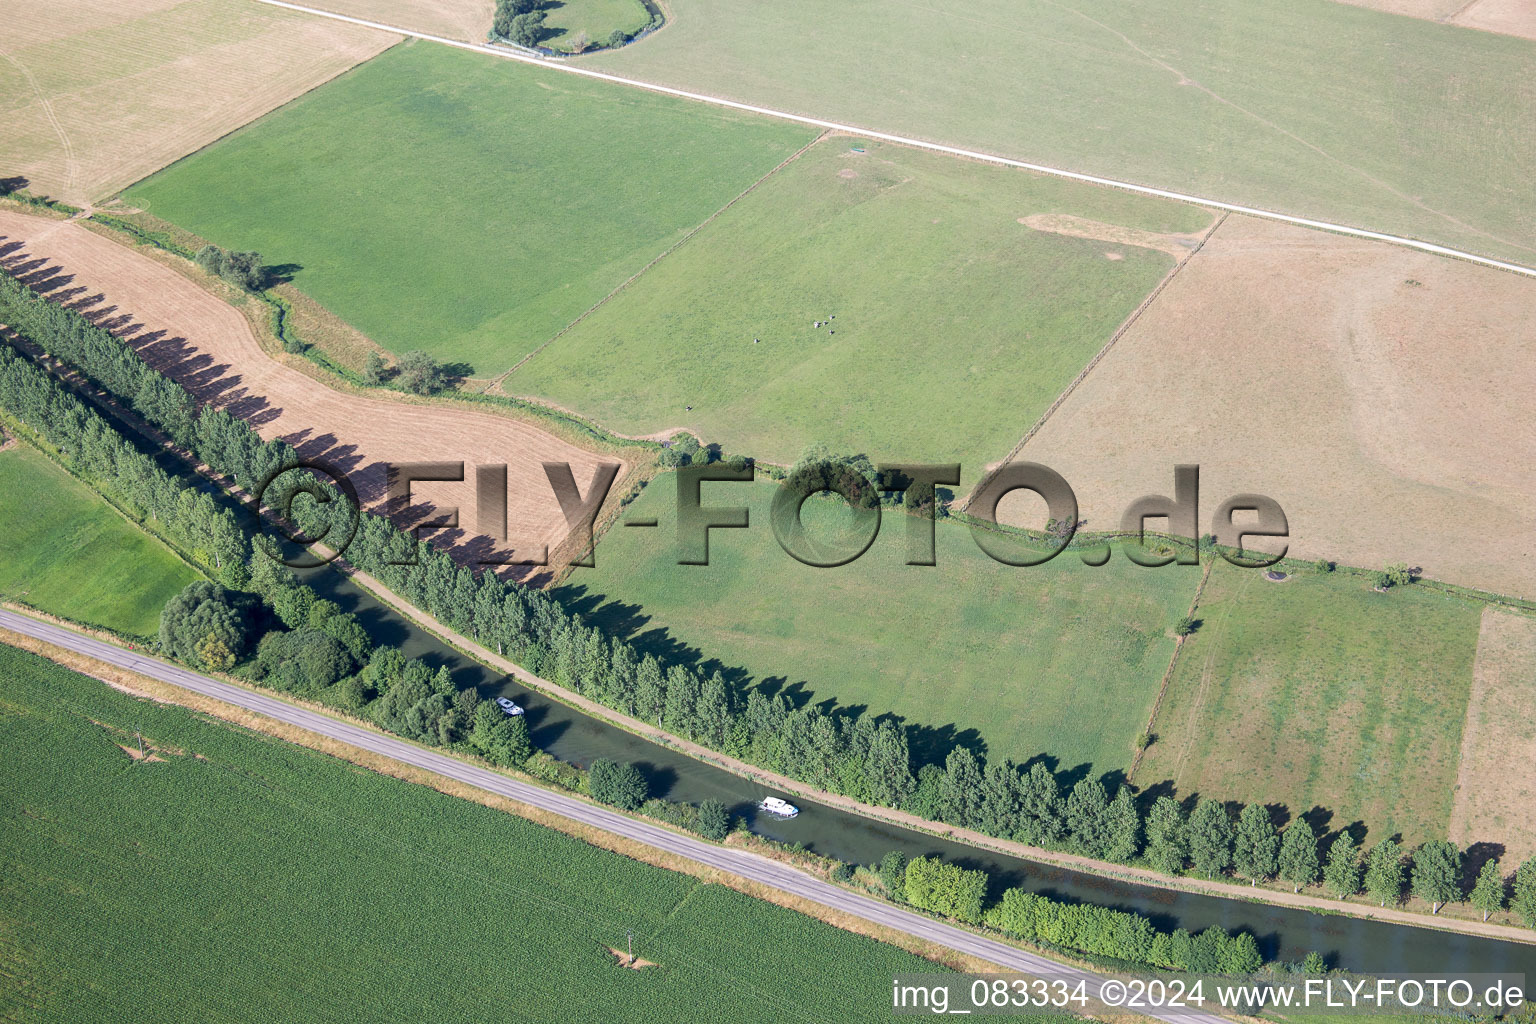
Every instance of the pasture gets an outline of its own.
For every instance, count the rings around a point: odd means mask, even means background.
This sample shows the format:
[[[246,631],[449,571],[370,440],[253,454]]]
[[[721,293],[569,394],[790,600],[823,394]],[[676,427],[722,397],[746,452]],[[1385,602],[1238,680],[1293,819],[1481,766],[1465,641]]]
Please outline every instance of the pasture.
[[[709,566],[676,565],[674,476],[654,480],[624,518],[658,517],[660,530],[612,526],[598,545],[595,569],[574,569],[557,595],[598,622],[628,633],[642,649],[667,651],[676,658],[699,651],[743,680],[787,688],[795,697],[899,715],[917,729],[917,754],[942,758],[956,738],[1019,761],[1046,753],[1064,769],[1090,765],[1100,773],[1127,767],[1175,646],[1169,630],[1186,612],[1199,578],[1198,566],[1142,569],[1117,556],[1101,568],[1088,568],[1070,551],[1039,567],[1011,567],[992,561],[957,523],[937,523],[937,566],[905,566],[905,518],[890,512],[873,547],[854,563],[830,570],[801,565],[777,546],[768,515],[776,484],[717,483],[704,485],[703,504],[750,507],[750,529],[712,531]],[[833,539],[846,512],[841,504],[813,499],[804,510],[812,538]]]
[[[1370,843],[1400,832],[1408,844],[1445,836],[1451,811],[1482,605],[1409,585],[1378,594],[1360,574],[1304,572],[1278,584],[1221,562],[1213,569],[1195,615],[1203,623],[1182,649],[1152,729],[1156,738],[1134,775],[1139,787],[1171,779],[1180,795],[1283,804],[1295,816],[1319,806],[1332,812],[1329,829],[1364,821]]]
[[[1047,464],[1068,478],[1090,524],[1116,524],[1133,499],[1148,493],[1171,493],[1175,463],[1201,465],[1201,530],[1228,495],[1257,491],[1277,500],[1289,518],[1291,554],[1374,568],[1402,561],[1437,579],[1526,598],[1536,597],[1536,526],[1530,514],[1530,496],[1536,493],[1536,434],[1529,429],[1529,410],[1536,407],[1536,374],[1516,370],[1536,365],[1536,282],[1398,248],[1231,216],[1022,450],[1020,458]]]
[[[674,22],[641,45],[591,58],[601,70],[736,100],[1266,209],[1419,238],[1536,264],[1536,212],[1525,185],[1536,176],[1536,80],[1536,42],[1436,24],[1324,0],[1297,0],[1256,10],[1241,0],[1187,0],[1172,4],[987,0],[966,4],[900,4],[854,0],[830,8],[816,0],[676,0]]]
[[[679,425],[733,450],[788,464],[812,441],[878,458],[964,462],[973,468],[1002,457],[1176,262],[1155,248],[1038,229],[1020,221],[1053,215],[1072,215],[1105,238],[1186,233],[1206,228],[1212,218],[1200,209],[908,149],[833,136],[823,139],[507,378],[502,389],[571,407],[622,433],[641,435]]]
[[[225,247],[259,250],[272,263],[298,264],[294,285],[396,355],[419,348],[482,377],[504,372],[814,136],[808,129],[562,75],[429,43],[405,44],[129,190],[126,201]]]
[[[98,495],[31,447],[17,443],[0,453],[0,594],[0,598],[24,602],[47,613],[126,634],[145,637],[157,634],[161,606],[200,574],[118,513]]]
[[[604,44],[617,29],[631,35],[646,27],[651,17],[640,0],[561,0],[549,9],[545,27],[547,34],[538,45],[568,51],[573,49],[579,36],[585,35],[591,45]]]
[[[16,0],[6,5],[4,47],[0,59],[0,177],[25,176],[32,191],[79,204],[99,200],[215,140],[398,42],[399,36],[240,0],[74,0],[66,5],[43,0]]]
[[[886,1020],[889,996],[873,979],[942,968],[908,953],[696,879],[639,863],[505,813],[384,776],[169,705],[136,699],[14,648],[0,646],[0,730],[7,754],[0,772],[6,794],[0,830],[0,950],[7,966],[6,1016],[14,1021],[127,1019],[272,1020],[291,1018],[296,998],[314,1021],[782,1021],[789,1005],[807,1019]],[[622,947],[633,928],[636,954],[658,966],[636,971],[619,967],[606,947]],[[136,761],[125,752],[140,730],[153,760]],[[781,993],[786,971],[799,978],[791,1005]]]

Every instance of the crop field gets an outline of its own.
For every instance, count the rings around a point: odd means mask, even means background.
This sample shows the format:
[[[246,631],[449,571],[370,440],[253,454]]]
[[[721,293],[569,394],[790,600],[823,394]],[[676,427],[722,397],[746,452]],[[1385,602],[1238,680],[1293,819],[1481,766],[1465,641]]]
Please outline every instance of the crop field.
[[[1494,842],[1504,846],[1506,856],[1519,860],[1536,853],[1536,820],[1527,810],[1536,806],[1536,722],[1530,711],[1536,704],[1536,618],[1489,607],[1482,616],[1471,695],[1463,730],[1460,768],[1448,837],[1459,843]]]
[[[541,465],[544,460],[568,462],[584,494],[600,462],[627,463],[616,457],[588,452],[523,421],[440,403],[412,402],[339,392],[264,352],[245,316],[186,277],[130,247],[75,225],[0,210],[0,243],[22,242],[7,260],[59,272],[59,279],[81,310],[116,329],[151,364],[187,386],[195,396],[251,421],[264,438],[283,437],[305,458],[349,476],[365,506],[375,506],[386,498],[386,463],[464,461],[467,468],[464,483],[425,483],[413,486],[413,518],[426,518],[428,506],[460,508],[461,530],[443,535],[448,542],[504,552],[511,547],[521,559],[543,544],[556,549],[569,529]],[[508,471],[507,534],[504,542],[477,534],[475,465],[506,465]]]
[[[852,0],[830,9],[815,0],[677,0],[674,23],[642,44],[591,58],[602,70],[755,104],[1287,213],[1420,238],[1536,264],[1536,212],[1525,185],[1536,176],[1535,42],[1319,0],[1265,6],[1261,15],[1241,0],[1182,0],[1176,4],[987,0],[966,4],[902,4]]]
[[[1222,562],[1212,571],[1195,616],[1203,622],[1181,652],[1152,729],[1156,737],[1134,776],[1141,787],[1171,778],[1181,798],[1196,794],[1228,800],[1284,804],[1294,816],[1318,807],[1332,811],[1330,829],[1364,821],[1371,842],[1401,832],[1408,843],[1444,837],[1451,811],[1482,605],[1411,586],[1378,593],[1359,575],[1302,573],[1277,584]]]
[[[300,264],[293,283],[332,312],[396,354],[419,348],[481,376],[501,374],[813,137],[810,129],[538,70],[495,58],[420,42],[399,47],[129,190],[128,202],[226,247],[259,251],[272,263]]]
[[[1022,450],[1020,458],[1047,464],[1067,477],[1090,524],[1115,524],[1138,495],[1171,492],[1175,463],[1200,464],[1203,531],[1221,502],[1235,493],[1260,492],[1277,500],[1289,518],[1291,554],[1374,568],[1402,561],[1434,578],[1514,596],[1536,597],[1536,528],[1530,514],[1530,495],[1536,494],[1536,435],[1529,430],[1529,410],[1536,406],[1536,375],[1513,370],[1536,365],[1536,281],[1391,247],[1231,216]]]
[[[806,1019],[885,1020],[885,995],[869,978],[942,969],[908,953],[720,888],[625,858],[509,815],[194,715],[179,707],[138,700],[13,648],[0,647],[0,731],[6,750],[0,848],[0,949],[8,977],[0,1005],[8,1020],[186,1019],[232,1021],[289,1019],[296,998],[315,1021],[780,1021],[789,1005]],[[623,947],[632,928],[636,955],[657,965],[639,971],[620,968],[606,947]],[[141,730],[153,760],[137,761],[126,753]],[[787,971],[799,979],[790,1003],[778,995]]]
[[[788,464],[812,441],[879,458],[981,463],[1002,457],[1177,260],[1146,242],[1186,254],[1212,219],[1203,209],[835,135],[819,142],[507,378],[502,389],[576,409],[621,432],[642,435],[679,424],[729,449]],[[1033,227],[1043,218],[1068,218],[1075,234]]]
[[[615,524],[599,544],[595,569],[574,569],[561,595],[599,621],[630,632],[644,649],[701,650],[748,680],[781,684],[814,700],[900,715],[919,730],[915,746],[944,753],[952,740],[981,741],[992,754],[1020,760],[1047,753],[1065,769],[1090,764],[1100,773],[1127,766],[1174,648],[1170,629],[1186,612],[1199,578],[1198,567],[1138,568],[1119,556],[1102,568],[1085,567],[1072,552],[1037,567],[1011,567],[993,561],[977,548],[967,530],[952,523],[937,524],[937,566],[905,566],[905,518],[891,513],[873,547],[857,561],[836,569],[811,568],[796,561],[776,544],[768,514],[775,484],[708,484],[703,504],[750,507],[751,529],[712,531],[709,566],[677,566],[674,478],[662,477],[648,487],[625,516],[660,518],[661,530],[639,530]],[[804,509],[814,537],[836,537],[842,506],[813,500]]]
[[[159,610],[167,600],[200,575],[132,523],[124,519],[98,495],[30,447],[16,443],[0,453],[0,593],[0,598],[20,601],[54,615],[131,635],[152,637],[158,630]]]
[[[14,0],[6,5],[4,42],[0,65],[0,177],[25,176],[32,191],[76,203],[98,200],[220,137],[399,41],[399,36],[239,0],[74,0],[66,5],[43,0]]]

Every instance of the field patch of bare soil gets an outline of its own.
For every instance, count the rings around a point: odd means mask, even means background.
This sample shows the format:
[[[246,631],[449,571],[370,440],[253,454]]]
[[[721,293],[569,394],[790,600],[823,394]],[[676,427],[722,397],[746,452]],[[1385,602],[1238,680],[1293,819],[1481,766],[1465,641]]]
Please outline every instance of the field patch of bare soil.
[[[581,493],[586,495],[599,464],[619,461],[580,449],[529,424],[489,413],[412,401],[387,393],[367,396],[341,393],[268,355],[240,312],[157,261],[75,224],[0,210],[0,258],[34,288],[76,309],[124,338],[151,364],[189,388],[199,401],[221,407],[253,424],[264,438],[282,437],[304,458],[349,475],[366,507],[381,508],[385,498],[385,463],[464,462],[464,483],[419,483],[412,488],[413,505],[398,520],[403,526],[456,506],[461,527],[444,538],[470,557],[511,554],[521,560],[544,546],[556,549],[569,530],[541,463],[568,462]],[[507,533],[504,541],[478,533],[476,465],[507,465]]]
[[[1221,226],[1016,457],[1052,466],[1073,484],[1089,529],[1117,529],[1124,510],[1141,494],[1172,494],[1175,463],[1200,464],[1202,532],[1225,497],[1255,491],[1276,499],[1288,515],[1292,555],[1372,567],[1403,561],[1434,578],[1517,596],[1536,597],[1536,526],[1529,501],[1536,492],[1536,433],[1530,429],[1530,409],[1536,408],[1536,281],[1386,245],[1234,216]]]

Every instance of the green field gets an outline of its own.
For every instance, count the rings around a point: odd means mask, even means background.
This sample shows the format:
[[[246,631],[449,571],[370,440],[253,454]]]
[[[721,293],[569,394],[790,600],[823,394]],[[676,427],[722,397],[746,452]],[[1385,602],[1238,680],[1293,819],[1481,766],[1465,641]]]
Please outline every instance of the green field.
[[[778,682],[822,700],[902,715],[920,730],[918,747],[942,759],[955,737],[981,739],[993,754],[1022,760],[1044,752],[1068,769],[1089,762],[1100,772],[1127,767],[1174,648],[1168,630],[1186,612],[1198,581],[1198,567],[1140,568],[1117,555],[1103,568],[1086,568],[1073,552],[1036,567],[1007,567],[983,555],[962,526],[939,523],[936,567],[905,566],[904,518],[889,514],[873,547],[861,559],[835,570],[805,567],[780,549],[768,522],[772,484],[705,484],[704,505],[750,505],[751,529],[712,531],[709,566],[678,566],[674,543],[675,491],[671,477],[653,483],[632,506],[629,517],[657,516],[663,526],[653,531],[614,526],[599,544],[596,569],[575,569],[563,594],[602,621],[630,623],[642,647],[692,647],[757,681]],[[815,501],[806,505],[806,518],[818,532],[827,517],[846,515],[837,504]]]
[[[903,4],[858,0],[829,5],[812,0],[677,0],[673,22],[640,45],[590,59],[603,70],[752,103],[1228,201],[1425,239],[1536,263],[1536,204],[1529,203],[1529,183],[1536,178],[1536,42],[1391,15],[1325,0],[1302,0],[1259,7],[1238,0],[1180,0],[1172,4],[1114,1],[983,0],[966,4]]]
[[[605,44],[615,30],[621,30],[632,35],[643,29],[650,22],[650,15],[638,0],[562,0],[549,8],[545,28],[550,34],[540,40],[539,45],[555,49],[571,50],[578,35],[585,32],[590,45]]]
[[[503,372],[815,135],[807,128],[574,78],[429,43],[403,44],[128,190],[127,201],[225,247],[260,251],[271,264],[299,264],[294,284],[337,315],[395,353],[419,348],[485,376]]]
[[[639,434],[685,425],[702,437],[771,461],[790,462],[812,441],[881,458],[982,463],[1005,454],[1175,262],[1163,251],[1036,230],[1018,221],[1033,214],[1062,214],[1155,232],[1193,232],[1209,225],[1210,215],[1196,208],[886,145],[830,137],[809,150],[507,379],[505,389],[571,407],[622,433]]]
[[[195,1020],[202,1022],[282,1021],[347,1021],[686,1021],[881,1020],[892,973],[940,971],[928,961],[723,888],[627,859],[517,818],[165,705],[137,700],[23,652],[0,646],[0,731],[4,744],[0,839],[0,1016],[9,1021]],[[618,967],[605,947],[622,946],[633,928],[636,954],[659,965],[637,972]],[[122,749],[139,729],[164,762],[132,762]]]
[[[1332,829],[1363,820],[1370,829],[1370,843],[1400,831],[1410,843],[1444,835],[1453,798],[1482,606],[1411,586],[1376,594],[1362,576],[1300,574],[1279,585],[1222,564],[1212,573],[1196,614],[1204,623],[1183,649],[1153,729],[1158,736],[1135,775],[1140,786],[1172,778],[1182,797],[1196,793],[1229,800],[1282,803],[1295,815],[1319,806],[1333,811]]]
[[[0,597],[23,602],[48,613],[127,634],[150,636],[157,632],[160,609],[168,599],[200,575],[161,544],[122,517],[98,495],[30,447],[18,445],[0,454]]]

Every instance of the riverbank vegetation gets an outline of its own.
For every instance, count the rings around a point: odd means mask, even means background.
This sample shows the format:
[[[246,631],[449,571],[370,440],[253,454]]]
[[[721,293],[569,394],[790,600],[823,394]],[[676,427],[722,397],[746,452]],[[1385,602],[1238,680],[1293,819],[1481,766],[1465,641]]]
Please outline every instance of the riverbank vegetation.
[[[446,554],[397,530],[386,518],[357,513],[336,495],[324,504],[301,499],[294,506],[308,536],[355,531],[347,559],[444,624],[559,684],[679,735],[751,761],[766,748],[778,758],[776,766],[816,787],[1001,837],[1123,863],[1143,856],[1165,871],[1193,870],[1211,879],[1231,870],[1257,883],[1277,876],[1298,886],[1314,883],[1319,860],[1326,860],[1325,879],[1344,898],[1361,884],[1353,830],[1341,830],[1319,857],[1319,837],[1305,816],[1282,824],[1257,801],[1237,815],[1224,803],[1203,798],[1191,810],[1166,795],[1145,811],[1127,784],[1086,775],[1062,780],[1040,758],[1021,765],[1004,757],[983,759],[965,745],[951,746],[940,760],[915,761],[904,729],[891,719],[845,713],[756,687],[744,694],[717,670],[704,675],[689,662],[664,660],[574,614],[543,592],[487,574],[478,579]],[[280,682],[304,679],[328,692],[367,661],[370,670],[381,651],[367,652],[343,618],[298,595],[260,547],[254,569],[230,563],[222,571],[259,594],[286,628],[315,630],[300,643],[261,641],[256,666]],[[481,716],[451,685],[392,658],[387,681],[376,676],[373,695],[357,693],[383,726],[429,744],[463,743]],[[29,425],[54,444],[63,436],[117,439],[102,448],[131,463],[140,456],[100,416],[13,348],[0,346],[0,401],[30,410]],[[267,464],[290,465],[281,441],[263,445],[246,423],[206,409],[188,426],[183,404],[163,395],[140,411],[166,431],[179,422],[197,459],[242,486]],[[112,370],[111,336],[64,310],[58,318],[36,317],[33,328],[45,332],[67,329],[45,347]],[[183,624],[174,628],[166,646],[199,667],[218,668],[238,653],[212,624],[201,638]],[[184,622],[218,624],[227,618],[201,608],[226,603],[201,583]],[[1471,887],[1456,879],[1456,888],[1414,888],[1459,901]],[[114,383],[133,386],[138,371],[124,366]]]
[[[697,1017],[742,1024],[782,1020],[782,1004],[768,994],[797,976],[796,1006],[817,1019],[885,1021],[889,1002],[868,978],[944,970],[933,962],[716,885],[637,862],[516,817],[218,722],[176,706],[140,700],[14,648],[0,646],[0,675],[7,681],[0,730],[6,748],[0,858],[8,867],[3,904],[8,1019],[20,1021],[135,1019],[278,1019],[291,1017],[293,992],[302,992],[307,1017],[345,1020],[517,1019],[669,1023],[693,1006]],[[637,972],[616,967],[608,947],[624,948],[632,930],[635,954],[656,965]]]

